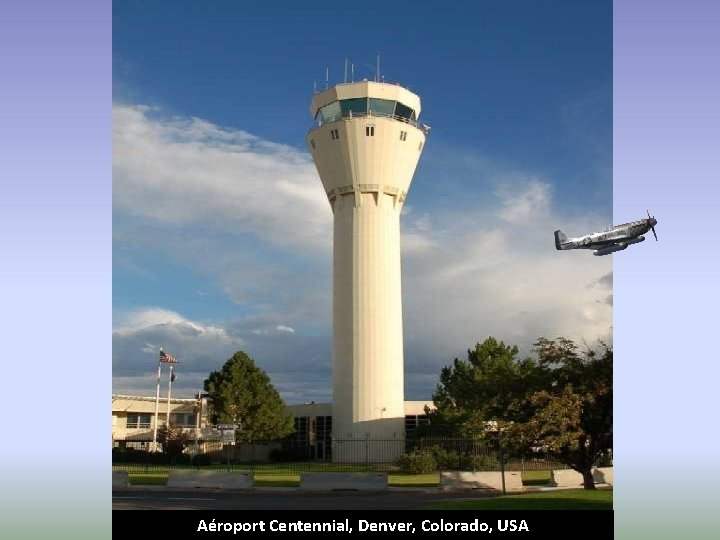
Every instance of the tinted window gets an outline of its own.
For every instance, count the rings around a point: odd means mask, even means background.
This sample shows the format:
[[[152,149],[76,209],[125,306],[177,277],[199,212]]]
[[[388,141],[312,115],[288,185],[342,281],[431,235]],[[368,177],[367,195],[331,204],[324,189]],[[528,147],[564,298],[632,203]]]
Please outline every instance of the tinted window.
[[[332,121],[341,116],[340,102],[336,101],[325,106],[320,109],[319,114],[320,119],[324,122],[328,122]]]
[[[369,108],[372,114],[392,116],[394,113],[395,105],[395,101],[382,99],[370,98],[369,101]]]
[[[414,111],[408,107],[398,102],[396,106],[395,113],[396,116],[407,119],[414,119],[415,115]]]
[[[340,104],[343,116],[350,116],[350,112],[354,115],[362,115],[366,114],[367,110],[367,99],[363,98],[358,98],[354,99],[341,100]]]

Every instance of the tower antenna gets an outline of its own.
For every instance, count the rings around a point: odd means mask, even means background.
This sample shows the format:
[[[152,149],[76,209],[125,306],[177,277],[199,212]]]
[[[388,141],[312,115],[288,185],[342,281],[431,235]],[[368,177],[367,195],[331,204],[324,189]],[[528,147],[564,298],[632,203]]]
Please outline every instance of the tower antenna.
[[[380,82],[380,54],[378,54],[376,58],[376,76],[375,78],[376,82]]]
[[[326,90],[329,86],[329,68],[326,67]]]
[[[347,83],[347,78],[348,72],[347,74],[348,66],[348,60],[346,57],[344,64],[344,83]]]
[[[354,63],[351,63],[351,82],[354,82]]]

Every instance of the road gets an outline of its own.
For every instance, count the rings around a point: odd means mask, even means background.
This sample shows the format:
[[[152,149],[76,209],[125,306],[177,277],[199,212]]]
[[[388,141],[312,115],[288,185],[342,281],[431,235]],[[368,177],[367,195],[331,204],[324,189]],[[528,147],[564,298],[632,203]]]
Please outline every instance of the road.
[[[310,492],[295,490],[273,491],[262,490],[244,491],[194,490],[137,490],[129,489],[113,491],[113,510],[268,510],[394,510],[413,509],[423,505],[437,502],[455,500],[471,500],[495,496],[484,492],[442,492],[438,490],[390,490],[383,492]]]

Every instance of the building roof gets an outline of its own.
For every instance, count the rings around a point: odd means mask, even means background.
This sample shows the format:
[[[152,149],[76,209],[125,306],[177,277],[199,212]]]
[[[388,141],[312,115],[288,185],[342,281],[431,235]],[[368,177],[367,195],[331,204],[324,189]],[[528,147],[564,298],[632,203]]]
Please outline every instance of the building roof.
[[[154,413],[156,400],[155,396],[150,397],[146,396],[137,396],[114,394],[112,396],[112,409],[113,413],[121,412],[144,413]],[[187,412],[189,413],[194,412],[194,408],[198,400],[191,398],[170,398],[171,412]],[[160,397],[160,402],[159,412],[164,414],[167,410],[167,398]]]

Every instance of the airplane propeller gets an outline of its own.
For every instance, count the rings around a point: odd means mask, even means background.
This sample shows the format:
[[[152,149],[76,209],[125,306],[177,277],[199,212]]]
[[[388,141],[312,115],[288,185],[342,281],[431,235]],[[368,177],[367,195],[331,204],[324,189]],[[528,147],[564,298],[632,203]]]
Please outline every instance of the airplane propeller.
[[[656,241],[658,240],[657,235],[655,229],[653,224],[652,226],[652,220],[654,220],[654,216],[652,217],[650,216],[649,211],[650,210],[646,210],[651,224],[651,228]]]

